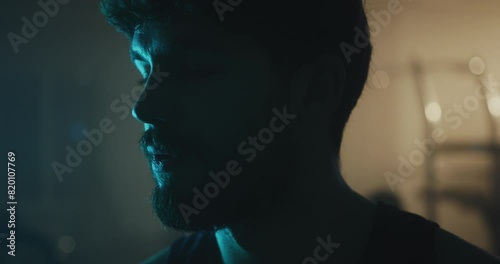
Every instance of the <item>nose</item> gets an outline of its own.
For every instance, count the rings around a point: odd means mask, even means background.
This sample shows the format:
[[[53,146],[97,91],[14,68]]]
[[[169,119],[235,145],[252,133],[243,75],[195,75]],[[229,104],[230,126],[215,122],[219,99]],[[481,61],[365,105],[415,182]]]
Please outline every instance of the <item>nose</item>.
[[[153,124],[153,123],[163,119],[162,113],[161,98],[159,91],[158,92],[160,84],[153,79],[154,78],[149,78],[148,81],[143,88],[141,93],[134,106],[132,110],[132,116],[140,122],[149,124]]]

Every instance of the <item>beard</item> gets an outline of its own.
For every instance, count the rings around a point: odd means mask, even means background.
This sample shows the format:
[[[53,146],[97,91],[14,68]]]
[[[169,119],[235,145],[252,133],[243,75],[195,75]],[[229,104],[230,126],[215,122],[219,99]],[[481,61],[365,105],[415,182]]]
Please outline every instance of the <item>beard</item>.
[[[236,151],[238,144],[233,146],[234,151],[229,151],[230,155],[221,155],[218,162],[201,161],[193,162],[192,166],[201,168],[177,173],[185,175],[173,175],[155,187],[151,199],[152,207],[155,213],[165,228],[186,232],[213,231],[249,221],[257,217],[264,218],[276,210],[275,206],[279,200],[286,200],[286,189],[289,182],[295,177],[295,173],[298,162],[297,148],[294,143],[293,136],[293,128],[287,126],[283,131],[276,133],[273,141],[265,145],[265,149],[258,151],[254,159],[249,162],[240,154]],[[214,181],[209,175],[209,168],[226,168],[227,162],[232,160],[237,161],[242,171],[236,175],[229,175],[230,180],[226,188],[219,188],[218,194],[212,198],[208,198],[208,203],[204,208],[194,207],[194,187],[202,192],[206,186]],[[188,173],[195,177],[186,180]],[[210,153],[215,157],[218,153]],[[190,216],[186,222],[186,215]]]

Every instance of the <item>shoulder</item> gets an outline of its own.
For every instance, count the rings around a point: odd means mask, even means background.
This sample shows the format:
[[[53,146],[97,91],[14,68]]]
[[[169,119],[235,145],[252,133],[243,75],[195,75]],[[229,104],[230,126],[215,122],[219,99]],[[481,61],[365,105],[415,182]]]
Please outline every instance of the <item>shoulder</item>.
[[[155,254],[141,263],[146,264],[191,263],[198,263],[200,259],[208,259],[211,257],[218,256],[213,252],[218,252],[215,243],[215,238],[211,232],[199,232],[193,234],[181,237],[177,239],[168,247]]]
[[[168,247],[164,249],[151,256],[147,259],[140,263],[141,264],[166,264],[168,260],[170,253],[171,249],[172,248]]]
[[[436,230],[435,247],[438,263],[441,264],[451,263],[458,264],[480,263],[485,264],[500,264],[500,258],[496,257],[469,243],[445,230],[439,228]]]

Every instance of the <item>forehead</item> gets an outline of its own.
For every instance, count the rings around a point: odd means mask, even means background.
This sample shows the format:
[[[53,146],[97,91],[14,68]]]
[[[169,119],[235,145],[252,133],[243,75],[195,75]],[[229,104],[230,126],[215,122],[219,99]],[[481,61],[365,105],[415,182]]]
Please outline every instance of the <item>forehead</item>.
[[[131,49],[132,62],[137,63],[135,60],[146,62],[150,65],[162,64],[166,70],[174,70],[174,68],[191,67],[188,65],[208,65],[218,66],[233,72],[240,72],[269,75],[273,73],[273,64],[264,45],[251,35],[238,32],[232,33],[226,30],[221,26],[219,21],[215,22],[201,18],[182,18],[169,23],[146,23],[139,27],[132,38]]]
[[[237,48],[234,44],[235,38],[240,38],[243,36],[234,36],[223,30],[220,26],[215,23],[200,17],[181,17],[169,23],[160,21],[142,23],[136,30],[132,38],[130,53],[133,60],[147,55],[175,53],[176,52],[193,50],[200,51],[229,52]]]

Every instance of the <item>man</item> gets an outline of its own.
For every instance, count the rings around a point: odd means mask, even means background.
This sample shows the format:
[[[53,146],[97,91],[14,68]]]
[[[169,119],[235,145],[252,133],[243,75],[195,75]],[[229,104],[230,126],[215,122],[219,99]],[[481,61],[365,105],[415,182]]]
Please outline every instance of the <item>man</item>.
[[[214,1],[102,0],[101,7],[109,22],[130,38],[132,59],[144,78],[146,88],[133,109],[134,116],[144,124],[145,131],[140,143],[157,184],[152,197],[155,212],[164,225],[176,230],[195,233],[173,243],[170,247],[150,258],[146,263],[426,263],[500,263],[496,258],[443,230],[436,224],[382,203],[374,204],[350,189],[340,174],[339,153],[344,127],[366,81],[371,53],[366,17],[361,2],[357,0],[321,1],[312,2],[240,0]]]

